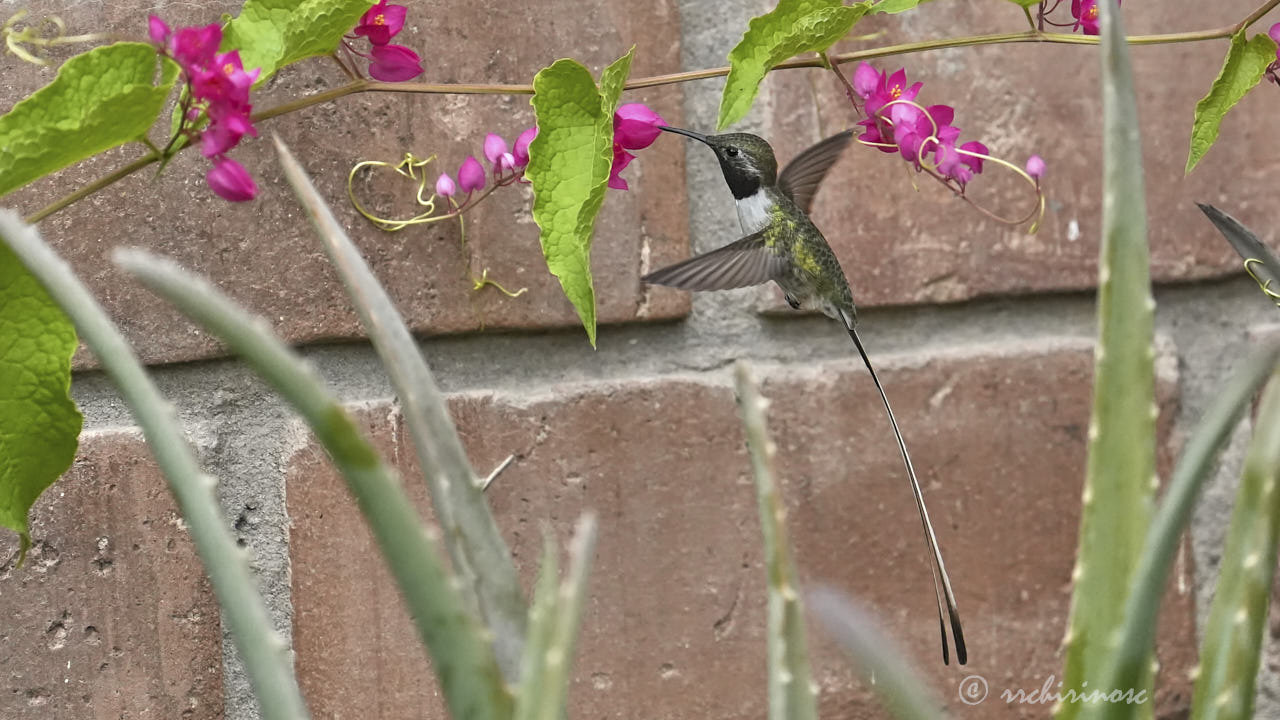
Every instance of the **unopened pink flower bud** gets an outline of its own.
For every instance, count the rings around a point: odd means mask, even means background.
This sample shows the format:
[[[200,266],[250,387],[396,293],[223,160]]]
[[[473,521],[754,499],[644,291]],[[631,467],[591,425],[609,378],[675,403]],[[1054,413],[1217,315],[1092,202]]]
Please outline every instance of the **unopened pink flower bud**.
[[[491,165],[497,166],[502,155],[507,152],[507,145],[501,136],[492,133],[486,135],[483,146],[483,151],[484,155]]]
[[[1026,164],[1026,170],[1027,174],[1037,181],[1042,178],[1046,170],[1046,165],[1043,159],[1037,155],[1031,155]]]
[[[240,202],[251,200],[256,196],[257,188],[255,183],[247,171],[237,162],[225,157],[219,157],[214,160],[214,164],[207,174],[206,178],[211,189],[219,196],[229,201]]]
[[[866,62],[861,62],[855,71],[852,84],[856,93],[862,98],[867,100],[880,84],[882,76],[873,66]]]
[[[152,43],[162,50],[166,47],[171,31],[168,25],[155,14],[149,16],[149,36]]]
[[[374,79],[384,82],[403,82],[423,74],[419,55],[405,46],[393,44],[386,45],[374,45],[370,50],[371,62],[369,68],[369,73]]]
[[[529,160],[528,147],[531,142],[537,134],[537,127],[531,127],[522,132],[516,140],[513,149],[513,156],[517,167],[522,168],[528,164]]]
[[[442,173],[437,180],[435,186],[435,193],[443,197],[452,197],[455,193],[457,188],[452,178],[446,173]]]
[[[509,152],[504,152],[499,158],[497,165],[497,169],[501,173],[509,172],[515,169],[515,160],[513,154]]]
[[[479,162],[472,156],[468,156],[461,165],[458,172],[459,176],[458,180],[460,188],[463,192],[470,193],[476,190],[483,188],[485,184],[485,171]]]

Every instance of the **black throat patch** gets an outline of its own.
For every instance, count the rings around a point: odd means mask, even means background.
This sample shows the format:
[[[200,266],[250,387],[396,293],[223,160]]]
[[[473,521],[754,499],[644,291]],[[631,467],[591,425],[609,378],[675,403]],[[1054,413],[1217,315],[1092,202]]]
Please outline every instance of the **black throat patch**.
[[[721,162],[722,172],[735,200],[741,200],[756,194],[760,187],[760,178],[757,174],[744,172],[741,168],[732,166],[725,162]]]

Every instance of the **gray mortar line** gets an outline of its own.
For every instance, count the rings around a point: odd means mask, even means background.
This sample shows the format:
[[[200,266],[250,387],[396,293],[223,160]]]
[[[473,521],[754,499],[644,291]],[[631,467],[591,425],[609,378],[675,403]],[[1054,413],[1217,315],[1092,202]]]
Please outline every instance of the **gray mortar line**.
[[[483,333],[425,338],[419,343],[442,388],[448,392],[488,389],[517,391],[571,381],[632,378],[720,368],[742,358],[759,362],[798,363],[841,359],[852,355],[847,338],[831,320],[818,316],[761,317],[752,310],[749,298],[733,309],[704,308],[697,297],[693,313],[703,319],[602,327],[597,351],[591,349],[580,329],[519,333]],[[1092,338],[1095,320],[1092,292],[983,300],[951,305],[867,309],[860,313],[860,327],[872,356],[929,355],[959,346],[1066,337]],[[1247,278],[1156,290],[1158,332],[1174,338],[1180,355],[1190,355],[1187,380],[1220,380],[1227,375],[1214,365],[1242,353],[1248,329],[1267,321],[1271,312]],[[162,392],[176,402],[184,422],[198,423],[233,408],[263,403],[277,404],[273,394],[235,359],[225,358],[151,367]],[[345,402],[391,397],[392,391],[375,353],[364,343],[304,347],[299,350]],[[134,424],[112,386],[100,371],[77,372],[71,392],[86,415],[86,429]],[[1215,389],[1184,388],[1183,405],[1202,406]]]

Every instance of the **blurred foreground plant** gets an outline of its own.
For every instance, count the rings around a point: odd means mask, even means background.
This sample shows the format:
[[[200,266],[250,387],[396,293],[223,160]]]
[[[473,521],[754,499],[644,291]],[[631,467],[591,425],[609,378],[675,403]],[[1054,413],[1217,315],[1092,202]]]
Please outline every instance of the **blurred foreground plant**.
[[[236,351],[303,416],[341,471],[395,577],[423,641],[430,651],[452,717],[503,720],[514,717],[559,720],[563,713],[571,657],[595,534],[595,522],[589,514],[579,522],[571,549],[570,572],[562,584],[555,579],[555,561],[547,560],[532,611],[528,611],[510,558],[433,379],[401,318],[294,160],[281,148],[288,175],[317,227],[392,378],[419,455],[454,570],[447,569],[437,547],[440,534],[427,529],[412,508],[403,487],[313,371],[267,329],[267,324],[246,314],[200,278],[140,251],[117,251],[116,260],[151,289],[164,296]],[[214,497],[215,480],[201,471],[171,412],[125,341],[87,291],[33,230],[10,214],[0,215],[0,237],[72,320],[134,412],[178,502],[225,614],[267,718],[307,718],[286,645],[272,628],[246,562]]]

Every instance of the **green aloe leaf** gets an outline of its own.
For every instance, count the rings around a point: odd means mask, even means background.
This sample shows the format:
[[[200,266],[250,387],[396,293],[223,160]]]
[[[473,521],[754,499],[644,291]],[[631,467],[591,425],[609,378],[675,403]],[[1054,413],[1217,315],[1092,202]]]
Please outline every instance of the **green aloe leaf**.
[[[941,717],[938,708],[942,707],[931,685],[913,668],[900,648],[877,628],[874,618],[863,609],[852,604],[837,592],[826,588],[819,588],[807,594],[808,604],[821,625],[857,665],[862,675],[881,698],[893,716],[905,720],[936,720]],[[988,689],[982,677],[974,675],[961,681],[962,701],[970,686],[985,696]],[[981,685],[971,685],[980,680]]]
[[[27,520],[29,510],[40,494],[71,466],[77,447],[83,418],[69,396],[70,361],[78,342],[72,324],[49,295],[10,250],[0,242],[0,525],[20,533],[20,562],[30,544]]]
[[[1205,412],[1196,430],[1191,436],[1170,480],[1159,508],[1150,526],[1125,610],[1125,616],[1107,675],[1099,687],[1117,689],[1138,688],[1149,670],[1160,607],[1169,574],[1178,552],[1181,537],[1203,484],[1213,471],[1217,454],[1226,442],[1261,385],[1274,371],[1280,358],[1280,346],[1273,345],[1252,355]],[[1128,703],[1097,703],[1083,710],[1082,717],[1118,720],[1132,717],[1137,709]]]
[[[268,323],[246,312],[202,279],[170,262],[137,250],[115,252],[115,260],[119,265],[235,351],[302,416],[345,479],[404,598],[424,646],[429,650],[450,716],[462,720],[509,720],[514,702],[505,685],[487,634],[467,607],[433,539],[412,505],[398,476],[382,460],[366,437],[311,367],[270,331]]]
[[[1267,66],[1276,59],[1277,44],[1265,34],[1258,34],[1246,42],[1244,28],[1233,36],[1220,73],[1212,84],[1207,95],[1198,102],[1195,111],[1188,159],[1186,164],[1185,173],[1189,174],[1209,150],[1218,137],[1221,123],[1226,114],[1253,88],[1259,83]]]
[[[1040,0],[1009,0],[1012,2],[1024,8],[1028,8],[1036,6],[1039,4]]]
[[[570,565],[565,579],[558,583],[557,549],[549,531],[545,533],[542,563],[529,620],[529,631],[514,715],[514,720],[563,720],[575,647],[597,533],[597,524],[593,513],[582,516],[577,524],[569,547]]]
[[[1151,514],[1155,486],[1155,430],[1157,411],[1154,395],[1153,299],[1151,294],[1140,139],[1132,72],[1120,15],[1111,2],[1104,2],[1101,42],[1104,136],[1104,194],[1098,292],[1098,337],[1095,360],[1093,408],[1088,433],[1088,457],[1081,512],[1080,545],[1073,577],[1074,588],[1065,647],[1066,659],[1062,691],[1102,688],[1118,628],[1122,625],[1130,581],[1139,562]],[[1077,717],[1083,704],[1063,702],[1055,716],[1060,720]],[[1151,687],[1150,672],[1134,690]],[[1141,711],[1149,715],[1152,707],[1148,704]]]
[[[528,626],[520,675],[521,681],[516,694],[514,720],[529,720],[539,716],[544,706],[550,706],[553,711],[558,705],[559,688],[549,688],[543,679],[548,669],[548,654],[557,625],[557,592],[559,584],[559,565],[558,552],[553,533],[549,528],[543,527],[543,551],[539,568],[539,573],[529,611]]]
[[[774,10],[751,20],[743,38],[728,54],[730,70],[722,96],[717,127],[721,130],[742,119],[750,109],[765,75],[777,64],[801,53],[824,51],[847,34],[857,21],[873,9],[870,0],[845,7],[840,0],[781,0]]]
[[[1280,406],[1280,372],[1274,373],[1263,397],[1242,480],[1236,498],[1219,577],[1204,634],[1192,706],[1192,720],[1230,720],[1251,718],[1258,671],[1280,535]]]
[[[336,49],[344,34],[350,31],[372,3],[368,0],[246,0],[239,14],[226,25],[223,31],[222,50],[238,49],[245,69],[261,68],[262,72],[257,82],[261,83],[282,67],[305,58],[329,54]]]
[[[785,508],[775,479],[774,466],[775,447],[768,434],[765,415],[768,402],[761,396],[745,364],[739,362],[735,369],[735,389],[748,446],[756,486],[759,518],[762,526],[768,592],[767,601],[767,634],[769,718],[773,720],[817,720],[816,689],[812,679],[803,614],[785,523]]]
[[[541,230],[540,240],[549,271],[559,279],[564,293],[576,309],[593,347],[596,343],[596,302],[590,264],[590,251],[595,221],[604,200],[612,163],[613,115],[632,62],[634,48],[603,71],[599,90],[586,67],[570,59],[562,59],[536,73],[532,103],[539,132],[529,147],[530,161],[525,173],[534,188],[533,218]]]
[[[115,43],[72,57],[63,64],[52,82],[18,103],[0,121],[0,196],[43,176],[113,147],[143,138],[163,108],[179,70],[171,61],[161,60],[152,46],[142,43]]]
[[[387,370],[415,446],[455,573],[468,606],[479,613],[492,633],[497,659],[508,683],[514,684],[518,678],[528,611],[512,559],[465,452],[444,397],[411,334],[392,301],[294,157],[277,136],[276,143],[286,175],[311,220],[372,341]]]

